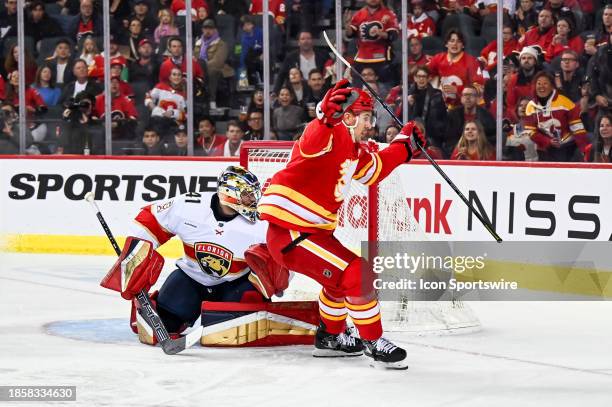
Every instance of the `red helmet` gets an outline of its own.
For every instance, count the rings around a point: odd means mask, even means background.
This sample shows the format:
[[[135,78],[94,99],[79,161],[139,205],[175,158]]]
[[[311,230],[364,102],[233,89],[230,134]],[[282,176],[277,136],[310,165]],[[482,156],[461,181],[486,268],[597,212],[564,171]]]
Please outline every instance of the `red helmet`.
[[[347,107],[342,110],[347,111],[351,111],[356,114],[366,111],[372,111],[374,107],[373,99],[371,95],[364,90],[357,88],[352,88],[351,93],[346,103],[345,103]]]

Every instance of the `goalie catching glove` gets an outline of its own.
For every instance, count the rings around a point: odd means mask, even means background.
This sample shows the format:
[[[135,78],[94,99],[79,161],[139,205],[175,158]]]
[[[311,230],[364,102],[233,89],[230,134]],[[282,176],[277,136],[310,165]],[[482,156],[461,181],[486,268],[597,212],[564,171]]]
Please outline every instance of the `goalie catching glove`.
[[[157,280],[160,274],[164,264],[164,259],[153,247],[152,242],[129,236],[126,241],[120,256],[111,269],[100,283],[101,286],[119,292],[123,298],[129,300],[135,297],[139,291],[144,290],[146,293]]]
[[[403,143],[408,151],[409,155],[407,162],[408,161],[417,154],[420,150],[419,146],[424,147],[426,146],[426,139],[421,130],[415,121],[410,121],[405,124],[398,135],[393,139],[391,143]]]
[[[284,290],[288,287],[289,279],[289,270],[275,262],[270,253],[266,244],[255,244],[245,251],[245,259],[251,270],[248,279],[268,300],[274,295],[280,296]]]

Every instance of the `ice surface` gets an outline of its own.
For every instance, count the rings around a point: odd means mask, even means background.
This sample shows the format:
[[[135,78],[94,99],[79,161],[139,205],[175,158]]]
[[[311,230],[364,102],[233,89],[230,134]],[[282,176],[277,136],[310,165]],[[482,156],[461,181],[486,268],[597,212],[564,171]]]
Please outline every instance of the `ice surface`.
[[[324,360],[311,358],[309,346],[245,349],[215,349],[195,347],[175,356],[167,356],[159,349],[139,344],[127,325],[130,304],[97,284],[114,260],[110,257],[10,254],[0,253],[0,385],[77,385],[77,402],[51,403],[72,406],[334,406],[494,407],[509,406],[612,406],[612,302],[556,302],[470,303],[482,322],[483,330],[477,334],[436,337],[418,337],[395,334],[390,337],[407,348],[411,368],[406,371],[381,371],[370,368],[362,357],[345,360]],[[297,279],[291,283],[307,290],[314,286]],[[42,403],[10,403],[23,407]]]

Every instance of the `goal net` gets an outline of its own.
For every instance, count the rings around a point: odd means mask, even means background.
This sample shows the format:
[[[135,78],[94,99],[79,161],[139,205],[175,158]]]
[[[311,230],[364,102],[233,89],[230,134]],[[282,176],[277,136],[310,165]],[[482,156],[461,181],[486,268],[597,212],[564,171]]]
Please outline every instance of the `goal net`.
[[[394,172],[376,186],[368,187],[355,181],[351,183],[350,190],[338,214],[338,226],[334,234],[344,245],[360,255],[363,241],[370,245],[385,242],[425,241],[427,239],[413,216],[398,175]],[[404,291],[386,292],[381,299],[382,318],[384,331],[396,331],[423,334],[431,333],[438,334],[475,331],[480,329],[480,322],[468,305],[457,299],[441,301],[420,301],[410,297]],[[264,191],[269,184],[271,177],[278,171],[284,168],[289,159],[293,142],[262,142],[243,142],[240,159],[241,163],[257,176]],[[290,285],[287,295],[295,298],[316,300],[318,292],[295,291]],[[399,270],[385,270],[385,279],[399,279],[402,274]]]

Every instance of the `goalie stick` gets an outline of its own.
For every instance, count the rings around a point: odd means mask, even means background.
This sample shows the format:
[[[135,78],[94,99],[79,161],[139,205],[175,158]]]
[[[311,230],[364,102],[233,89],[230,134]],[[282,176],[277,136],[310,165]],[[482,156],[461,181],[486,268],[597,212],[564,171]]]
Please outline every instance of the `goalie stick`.
[[[447,183],[455,192],[480,221],[486,229],[498,243],[503,242],[501,238],[496,232],[490,222],[483,217],[470,203],[464,195],[437,163],[427,152],[423,146],[417,143],[418,146],[422,153]],[[401,128],[404,126],[400,119],[396,116],[390,108],[374,90],[364,79],[360,73],[346,60],[332,44],[326,32],[323,31],[324,38],[332,52],[356,75],[361,79],[363,83],[371,94],[381,105]]]
[[[175,340],[171,338],[169,333],[157,313],[153,307],[148,295],[143,289],[137,294],[136,298],[140,306],[139,313],[152,328],[164,352],[169,355],[173,355],[178,353],[195,344],[201,338],[202,332],[202,328],[201,324],[195,324],[194,327],[188,329],[188,333]],[[94,193],[90,192],[85,195],[85,200],[90,203],[105,233],[117,255],[121,255],[121,250],[118,245],[96,202],[94,201]]]

